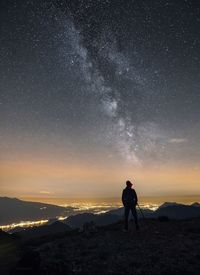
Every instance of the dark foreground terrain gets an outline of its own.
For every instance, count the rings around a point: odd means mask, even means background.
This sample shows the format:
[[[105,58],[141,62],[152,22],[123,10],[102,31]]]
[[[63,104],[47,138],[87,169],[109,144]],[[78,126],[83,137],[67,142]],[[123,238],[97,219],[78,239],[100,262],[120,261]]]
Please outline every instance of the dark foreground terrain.
[[[22,237],[10,237],[1,232],[1,252],[0,256],[1,264],[1,274],[72,274],[89,275],[112,274],[116,275],[121,274],[160,274],[164,275],[179,274],[179,275],[200,274],[200,218],[185,221],[149,220],[140,220],[141,232],[138,233],[133,230],[127,233],[122,232],[122,222],[107,226],[97,228],[95,232],[88,231],[84,232],[80,232],[76,230],[36,237],[27,240]]]

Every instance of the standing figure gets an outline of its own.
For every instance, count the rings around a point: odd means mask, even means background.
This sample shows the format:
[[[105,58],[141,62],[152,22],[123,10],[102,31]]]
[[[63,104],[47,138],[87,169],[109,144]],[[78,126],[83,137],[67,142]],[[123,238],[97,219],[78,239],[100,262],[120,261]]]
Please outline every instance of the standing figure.
[[[137,214],[136,207],[138,200],[136,192],[132,187],[133,184],[128,180],[127,182],[126,180],[126,187],[123,191],[122,196],[122,202],[124,206],[125,212],[125,222],[124,231],[128,231],[128,223],[129,213],[131,209],[131,211],[135,221],[136,230],[139,231],[138,219]]]

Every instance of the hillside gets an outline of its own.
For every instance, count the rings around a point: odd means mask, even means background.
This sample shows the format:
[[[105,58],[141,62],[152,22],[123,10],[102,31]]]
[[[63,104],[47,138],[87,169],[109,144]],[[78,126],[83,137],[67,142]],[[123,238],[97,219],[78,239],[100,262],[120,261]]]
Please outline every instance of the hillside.
[[[86,275],[116,274],[120,275],[125,274],[130,275],[135,274],[168,275],[175,274],[179,275],[190,274],[198,275],[200,270],[200,218],[184,221],[170,221],[162,222],[152,219],[140,221],[141,228],[141,232],[137,233],[134,229],[127,234],[122,231],[123,224],[120,222],[110,225],[97,228],[91,231],[81,232],[74,230],[60,234],[52,235],[40,238],[35,238],[24,243],[22,252],[20,253],[21,258],[10,274],[51,274]]]
[[[32,202],[20,200],[16,198],[0,197],[0,225],[3,225],[9,223],[18,222],[22,220],[34,220],[41,219],[54,218],[59,215],[67,215],[71,212],[71,208],[66,208],[54,205],[46,204],[42,203]]]

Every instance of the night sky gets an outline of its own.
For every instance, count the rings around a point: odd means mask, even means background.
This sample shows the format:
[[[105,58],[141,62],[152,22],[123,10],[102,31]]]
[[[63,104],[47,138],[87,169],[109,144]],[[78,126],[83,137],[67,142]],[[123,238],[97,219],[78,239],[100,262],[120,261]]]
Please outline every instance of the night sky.
[[[200,194],[200,150],[199,146],[200,136],[200,2],[196,0],[92,0],[48,1],[14,0],[1,2],[0,7],[0,170],[0,191],[2,195],[17,196],[37,196],[41,195],[58,196],[117,196],[127,177],[136,182],[140,194]]]

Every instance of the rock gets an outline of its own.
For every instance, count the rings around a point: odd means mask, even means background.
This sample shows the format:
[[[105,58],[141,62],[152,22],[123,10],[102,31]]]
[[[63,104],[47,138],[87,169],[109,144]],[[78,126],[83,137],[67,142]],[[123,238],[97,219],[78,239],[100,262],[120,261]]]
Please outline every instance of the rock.
[[[159,216],[158,219],[160,222],[168,222],[169,220],[168,216]]]

